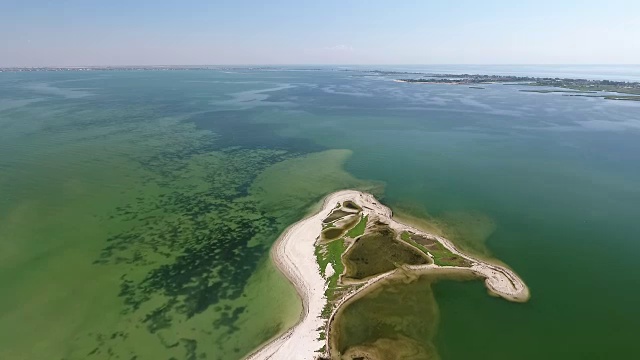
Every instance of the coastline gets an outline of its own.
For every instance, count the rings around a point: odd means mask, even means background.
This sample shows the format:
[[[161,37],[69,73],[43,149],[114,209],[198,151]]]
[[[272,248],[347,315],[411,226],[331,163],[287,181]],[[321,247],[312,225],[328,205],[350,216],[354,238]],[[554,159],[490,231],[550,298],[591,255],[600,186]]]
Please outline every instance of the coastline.
[[[284,333],[268,342],[245,358],[247,360],[270,359],[313,359],[318,355],[317,351],[325,345],[325,341],[318,338],[318,329],[324,329],[324,321],[320,316],[326,301],[324,294],[325,286],[325,280],[320,274],[320,269],[314,254],[315,242],[322,229],[321,221],[332,211],[331,203],[345,201],[351,193],[338,192],[330,194],[323,199],[321,208],[314,213],[287,228],[272,247],[271,257],[277,267],[295,287],[304,307],[298,323]]]
[[[461,252],[447,239],[399,222],[394,219],[391,209],[380,203],[370,194],[353,190],[344,190],[329,194],[325,197],[319,210],[287,228],[272,247],[271,257],[278,268],[294,286],[303,303],[303,309],[298,323],[281,335],[267,343],[246,357],[247,360],[273,359],[287,359],[292,358],[309,360],[328,355],[331,351],[330,337],[327,333],[331,327],[339,310],[349,301],[381,281],[397,274],[399,270],[416,272],[416,274],[445,272],[450,271],[470,273],[485,279],[484,283],[490,293],[514,302],[526,302],[530,296],[529,290],[522,280],[511,270],[504,266],[487,262]],[[327,300],[324,294],[327,287],[326,279],[322,276],[314,253],[316,242],[322,230],[322,220],[328,216],[337,204],[345,201],[352,201],[362,207],[363,211],[371,220],[376,219],[388,223],[390,228],[399,234],[405,231],[431,236],[443,245],[446,249],[470,262],[471,267],[439,266],[434,264],[416,265],[407,265],[375,276],[363,282],[360,286],[346,294],[338,301],[326,322],[321,315]],[[319,336],[324,331],[326,336]]]

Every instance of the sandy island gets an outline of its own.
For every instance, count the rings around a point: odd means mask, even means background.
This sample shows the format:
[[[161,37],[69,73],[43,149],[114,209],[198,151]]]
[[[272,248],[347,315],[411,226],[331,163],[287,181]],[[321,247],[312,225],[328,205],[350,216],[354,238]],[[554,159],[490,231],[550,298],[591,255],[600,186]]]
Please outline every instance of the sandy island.
[[[273,247],[271,253],[272,259],[280,270],[294,285],[303,303],[303,311],[297,324],[283,334],[264,345],[246,358],[250,360],[273,359],[290,359],[311,360],[320,357],[328,357],[330,344],[327,332],[336,313],[340,306],[370,286],[395,273],[398,269],[381,274],[365,281],[361,286],[342,297],[335,307],[328,321],[320,315],[328,300],[324,295],[327,284],[326,280],[334,271],[330,264],[322,275],[316,259],[315,247],[323,228],[323,220],[335,209],[336,205],[350,200],[361,207],[363,214],[389,224],[389,227],[399,233],[407,231],[417,234],[422,234],[435,238],[451,252],[471,262],[471,267],[440,266],[433,264],[407,266],[407,268],[422,273],[446,268],[470,271],[485,279],[485,284],[489,292],[511,301],[524,302],[529,299],[529,290],[516,273],[506,267],[474,258],[461,252],[448,240],[393,220],[391,210],[380,203],[370,194],[352,190],[345,190],[330,194],[324,200],[322,208],[316,213],[292,225],[282,234]],[[324,331],[326,336],[320,336]]]

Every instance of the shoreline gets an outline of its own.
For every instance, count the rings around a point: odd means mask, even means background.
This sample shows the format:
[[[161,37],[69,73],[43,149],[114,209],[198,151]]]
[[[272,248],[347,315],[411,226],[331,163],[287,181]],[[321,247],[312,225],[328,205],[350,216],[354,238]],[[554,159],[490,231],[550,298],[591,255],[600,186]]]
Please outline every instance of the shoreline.
[[[313,359],[321,353],[316,352],[326,344],[324,340],[319,339],[318,329],[324,329],[324,319],[319,317],[326,302],[324,291],[326,287],[325,280],[320,274],[320,269],[314,253],[316,240],[322,229],[322,220],[332,211],[333,207],[328,205],[346,201],[351,193],[345,194],[344,191],[330,194],[322,200],[322,207],[313,213],[287,228],[272,247],[270,254],[276,266],[294,286],[303,304],[303,310],[297,323],[284,333],[263,345],[244,358],[248,360],[269,359]]]
[[[324,198],[320,209],[289,227],[283,232],[271,249],[271,257],[277,267],[294,286],[303,304],[303,310],[297,323],[284,333],[264,344],[246,357],[245,360],[278,359],[291,359],[312,360],[316,358],[329,356],[331,349],[329,331],[337,314],[343,305],[370,288],[395,274],[400,270],[421,274],[451,270],[468,272],[485,279],[484,284],[490,293],[513,302],[526,302],[530,296],[529,290],[522,280],[511,270],[506,267],[475,258],[460,251],[447,239],[399,222],[394,219],[391,209],[377,201],[373,195],[355,190],[342,190],[328,195]],[[451,252],[471,262],[471,267],[439,266],[434,264],[416,265],[407,265],[375,276],[363,282],[355,289],[344,295],[336,304],[327,321],[320,316],[327,301],[325,294],[327,283],[321,272],[315,256],[316,242],[322,230],[322,220],[326,218],[334,208],[336,203],[342,203],[347,200],[352,201],[362,207],[362,213],[368,215],[370,220],[376,219],[388,223],[390,228],[400,234],[405,231],[432,236]],[[324,332],[325,336],[319,336]]]

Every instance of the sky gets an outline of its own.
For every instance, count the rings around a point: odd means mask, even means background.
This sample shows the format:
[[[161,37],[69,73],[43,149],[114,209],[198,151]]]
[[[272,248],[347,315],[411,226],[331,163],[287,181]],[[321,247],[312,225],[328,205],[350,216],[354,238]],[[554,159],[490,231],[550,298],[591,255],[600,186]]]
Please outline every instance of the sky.
[[[0,0],[0,66],[163,65],[278,64],[640,64],[640,0],[553,0],[508,0],[459,0],[453,1],[421,0],[327,0],[319,1],[293,0],[249,1],[186,0],[182,1],[154,0],[103,1],[91,0]]]

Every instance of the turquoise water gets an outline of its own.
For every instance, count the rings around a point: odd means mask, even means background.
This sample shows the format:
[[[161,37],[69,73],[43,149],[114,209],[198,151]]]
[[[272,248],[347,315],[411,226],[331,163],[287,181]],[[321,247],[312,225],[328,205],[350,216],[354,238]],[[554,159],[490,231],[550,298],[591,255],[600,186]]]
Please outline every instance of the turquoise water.
[[[296,319],[295,297],[266,261],[269,246],[286,225],[298,219],[322,194],[337,188],[370,184],[385,183],[382,200],[393,207],[447,222],[461,234],[479,233],[493,255],[511,266],[528,283],[533,296],[528,304],[514,304],[488,296],[481,283],[437,282],[433,291],[441,313],[435,344],[443,359],[615,358],[633,355],[635,330],[640,321],[640,294],[635,267],[640,223],[636,220],[640,203],[640,103],[522,92],[519,86],[489,85],[483,90],[457,86],[396,83],[391,78],[350,71],[232,71],[121,72],[0,74],[0,184],[3,196],[0,205],[0,283],[11,295],[0,300],[0,345],[2,357],[37,359],[48,353],[60,358],[108,358],[112,352],[124,358],[153,359],[161,354],[185,359],[202,354],[212,359],[237,359]],[[258,285],[265,277],[282,289],[283,298],[269,298]],[[293,161],[314,155],[308,169]],[[629,67],[628,77],[638,76],[638,67]],[[233,276],[222,276],[222,269],[234,268]],[[556,68],[546,72],[560,74],[567,69]],[[326,176],[313,184],[317,171]],[[289,300],[286,312],[277,304]],[[607,72],[591,70],[595,78]]]

